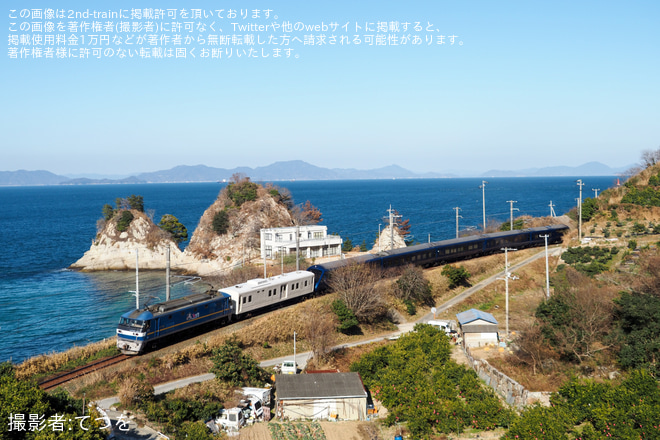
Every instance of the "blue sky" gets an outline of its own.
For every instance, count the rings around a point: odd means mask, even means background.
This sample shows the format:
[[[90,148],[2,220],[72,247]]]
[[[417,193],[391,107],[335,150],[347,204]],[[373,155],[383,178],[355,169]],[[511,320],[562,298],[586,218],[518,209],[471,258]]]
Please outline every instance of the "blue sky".
[[[60,174],[125,175],[199,163],[214,167],[263,166],[281,160],[300,159],[322,167],[367,169],[396,164],[416,172],[466,171],[475,174],[489,170],[564,165],[575,166],[595,160],[616,168],[637,162],[642,150],[660,148],[660,3],[656,1],[547,1],[429,1],[296,2],[268,1],[224,3],[202,0],[196,2],[99,0],[94,2],[66,1],[56,6],[66,10],[129,10],[133,8],[199,8],[209,11],[224,7],[223,18],[203,20],[207,25],[215,20],[216,34],[247,34],[232,31],[232,22],[263,24],[298,22],[309,24],[349,23],[349,32],[336,31],[353,39],[356,23],[364,28],[356,32],[364,38],[366,23],[387,22],[412,23],[406,34],[434,38],[457,35],[456,44],[388,46],[347,45],[323,46],[295,44],[292,58],[170,59],[10,59],[7,48],[0,67],[4,87],[0,125],[3,152],[0,170],[45,169]],[[5,11],[5,29],[22,20],[9,10],[49,8],[53,2],[15,0]],[[227,9],[272,10],[270,19],[228,19]],[[432,32],[414,32],[414,23],[431,24]],[[292,32],[301,39],[309,34],[330,36],[333,32]],[[251,32],[265,39],[283,32]]]

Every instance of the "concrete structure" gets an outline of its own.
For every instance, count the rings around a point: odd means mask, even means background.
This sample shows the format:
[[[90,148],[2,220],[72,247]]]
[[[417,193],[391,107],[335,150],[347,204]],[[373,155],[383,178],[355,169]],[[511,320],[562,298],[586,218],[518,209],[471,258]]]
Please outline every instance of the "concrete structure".
[[[327,234],[327,226],[315,225],[309,225],[305,226],[261,229],[261,259],[275,259],[279,257],[281,253],[295,255],[296,245],[296,230],[298,230],[299,237],[298,244],[300,250],[301,256],[308,259],[335,255],[341,255],[342,240],[340,236]]]
[[[319,373],[321,374],[276,375],[276,413],[278,417],[289,419],[356,420],[366,420],[367,414],[367,393],[361,380],[357,373]]]
[[[499,342],[498,331],[498,321],[489,313],[474,309],[471,309],[456,315],[461,330],[464,346],[469,347],[477,347],[493,343],[496,344]]]

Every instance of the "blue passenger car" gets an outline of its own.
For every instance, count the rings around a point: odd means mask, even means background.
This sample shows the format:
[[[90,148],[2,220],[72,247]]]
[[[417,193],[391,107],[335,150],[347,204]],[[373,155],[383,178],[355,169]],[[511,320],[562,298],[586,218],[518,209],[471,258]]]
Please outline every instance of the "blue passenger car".
[[[181,298],[159,303],[125,313],[120,319],[117,329],[117,347],[125,354],[139,354],[150,344],[159,339],[164,338],[170,335],[214,321],[222,321],[230,319],[233,312],[229,295],[214,290],[203,293],[189,295]]]
[[[386,251],[373,255],[364,255],[354,258],[349,258],[311,266],[307,270],[315,274],[315,287],[317,291],[323,290],[327,285],[328,277],[332,271],[349,264],[371,264],[384,268],[395,267],[410,264],[426,267],[441,265],[500,252],[502,248],[509,247],[520,249],[545,245],[545,235],[548,235],[548,244],[560,243],[564,234],[569,228],[562,224],[519,230],[505,231],[446,240],[431,243],[427,243]]]

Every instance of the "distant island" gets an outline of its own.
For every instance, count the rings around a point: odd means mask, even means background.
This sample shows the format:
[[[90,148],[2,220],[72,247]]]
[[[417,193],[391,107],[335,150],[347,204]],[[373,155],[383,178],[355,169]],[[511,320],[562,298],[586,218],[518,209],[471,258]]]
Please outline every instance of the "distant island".
[[[367,170],[335,168],[331,169],[319,167],[300,160],[276,162],[268,166],[252,168],[248,167],[237,167],[232,169],[218,168],[201,165],[182,165],[166,170],[144,173],[120,179],[99,178],[70,178],[42,170],[34,171],[19,170],[15,171],[0,171],[0,186],[69,185],[113,184],[166,183],[208,182],[219,182],[228,181],[236,173],[248,176],[254,181],[323,180],[408,179],[474,177],[505,177],[602,176],[622,174],[632,166],[613,168],[598,162],[591,162],[575,167],[561,166],[515,170],[490,170],[484,173],[470,176],[436,172],[418,174],[396,165]]]

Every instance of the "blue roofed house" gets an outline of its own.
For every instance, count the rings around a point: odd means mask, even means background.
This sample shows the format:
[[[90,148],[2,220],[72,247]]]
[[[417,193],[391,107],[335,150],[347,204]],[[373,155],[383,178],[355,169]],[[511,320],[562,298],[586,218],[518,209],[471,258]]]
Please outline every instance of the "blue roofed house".
[[[498,321],[489,313],[475,309],[471,309],[456,315],[462,335],[463,343],[466,347],[477,347],[499,342],[498,331]]]

